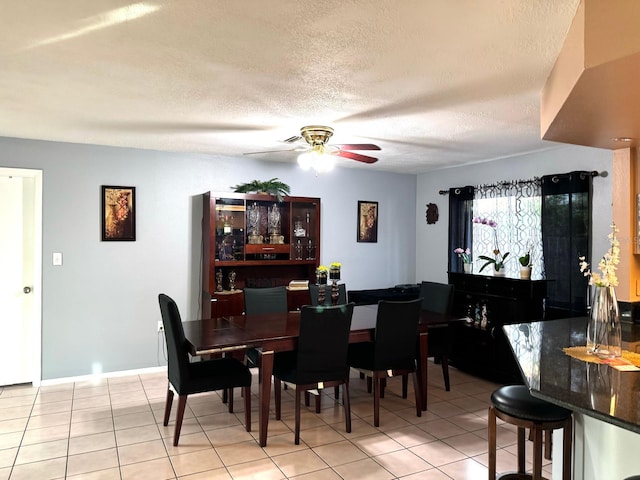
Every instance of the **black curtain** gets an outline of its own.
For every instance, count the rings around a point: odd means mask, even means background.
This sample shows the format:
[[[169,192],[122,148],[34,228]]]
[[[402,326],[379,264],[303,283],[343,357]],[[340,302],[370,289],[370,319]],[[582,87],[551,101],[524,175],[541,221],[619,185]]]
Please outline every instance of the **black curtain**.
[[[449,188],[449,250],[448,272],[463,272],[462,261],[452,250],[459,247],[464,249],[472,247],[472,227],[474,188],[473,186],[465,186],[467,187]]]
[[[590,236],[591,226],[592,172],[576,171],[567,174],[543,176],[542,181],[542,236],[547,284],[546,317],[550,319],[585,315],[587,304],[587,289],[588,279],[580,272],[578,257],[583,256],[590,259],[591,247]]]

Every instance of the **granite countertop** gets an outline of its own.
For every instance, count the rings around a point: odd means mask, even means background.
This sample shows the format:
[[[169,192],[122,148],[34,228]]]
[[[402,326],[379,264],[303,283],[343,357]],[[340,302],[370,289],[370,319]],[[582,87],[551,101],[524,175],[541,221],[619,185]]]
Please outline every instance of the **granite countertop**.
[[[566,355],[562,349],[571,346],[584,346],[587,318],[571,318],[558,320],[506,325],[503,328],[527,384],[533,395],[553,403],[635,432],[640,434],[640,372],[621,372],[607,365],[587,362]],[[640,325],[623,324],[623,349],[637,352],[637,347],[640,340]]]

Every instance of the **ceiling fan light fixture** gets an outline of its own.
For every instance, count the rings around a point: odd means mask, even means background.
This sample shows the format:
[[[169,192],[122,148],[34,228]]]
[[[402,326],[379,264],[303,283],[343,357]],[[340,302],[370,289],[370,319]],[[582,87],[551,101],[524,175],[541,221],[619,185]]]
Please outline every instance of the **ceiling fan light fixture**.
[[[297,160],[300,167],[304,170],[312,169],[317,173],[324,173],[332,170],[335,165],[335,159],[331,154],[326,154],[322,145],[315,145],[311,151],[299,155]]]

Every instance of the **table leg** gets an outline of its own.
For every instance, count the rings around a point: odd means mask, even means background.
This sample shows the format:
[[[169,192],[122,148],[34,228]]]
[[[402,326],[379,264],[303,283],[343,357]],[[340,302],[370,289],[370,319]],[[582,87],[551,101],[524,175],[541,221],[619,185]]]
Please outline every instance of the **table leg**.
[[[270,404],[271,378],[273,373],[274,351],[262,351],[259,372],[259,442],[261,447],[265,447],[267,442],[267,436]]]
[[[428,354],[428,332],[424,332],[419,334],[419,360],[420,358],[419,367],[420,371],[418,376],[422,395],[422,410],[427,411],[427,390],[428,370],[427,366]]]

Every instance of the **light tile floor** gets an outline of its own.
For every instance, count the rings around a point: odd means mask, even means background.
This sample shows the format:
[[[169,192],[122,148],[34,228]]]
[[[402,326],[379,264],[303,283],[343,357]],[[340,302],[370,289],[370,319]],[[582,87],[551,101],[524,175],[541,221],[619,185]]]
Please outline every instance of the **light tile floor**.
[[[354,371],[350,389],[352,401],[352,434],[345,433],[343,409],[326,391],[320,415],[308,408],[302,413],[301,446],[293,443],[293,402],[290,390],[283,392],[283,421],[270,420],[267,448],[260,448],[257,442],[257,374],[254,378],[252,405],[253,415],[252,433],[244,431],[243,403],[237,391],[234,414],[229,414],[217,393],[189,396],[179,447],[172,446],[173,420],[167,428],[161,424],[167,384],[166,373],[137,375],[40,387],[17,386],[0,389],[0,480],[84,479],[88,480],[235,479],[323,479],[373,479],[474,480],[487,478],[487,412],[490,394],[498,385],[451,369],[451,392],[444,391],[440,367],[429,362],[428,411],[417,418],[411,392],[406,400],[399,396],[400,379],[390,379],[386,395],[381,402],[381,427],[373,427],[373,400]],[[502,424],[498,428],[498,472],[513,471],[516,466],[516,436],[514,427]],[[551,463],[545,462],[545,476],[550,477]]]

